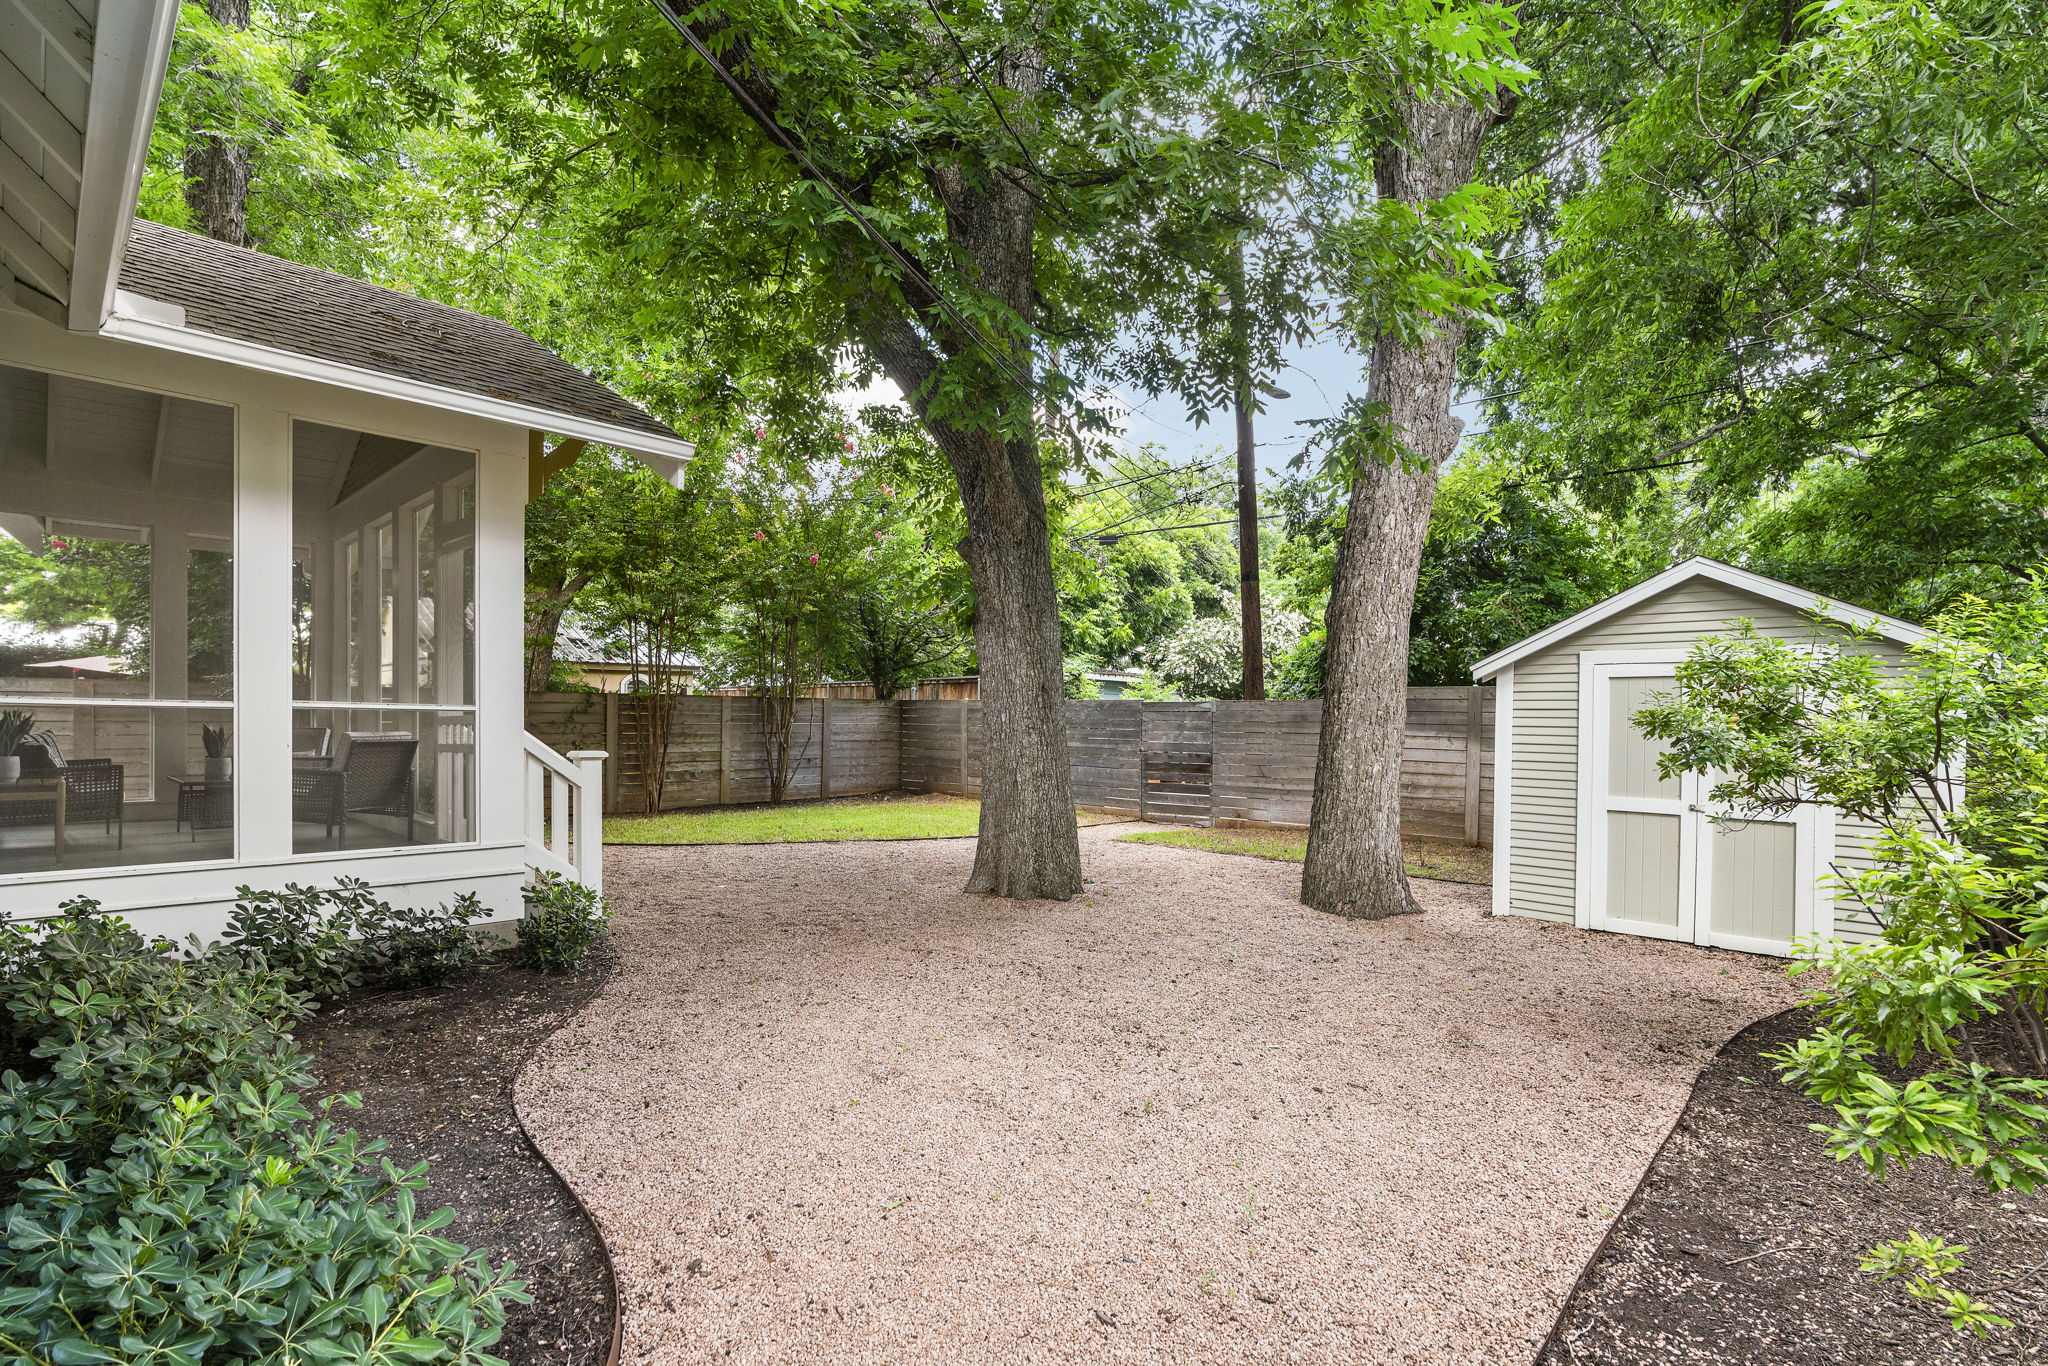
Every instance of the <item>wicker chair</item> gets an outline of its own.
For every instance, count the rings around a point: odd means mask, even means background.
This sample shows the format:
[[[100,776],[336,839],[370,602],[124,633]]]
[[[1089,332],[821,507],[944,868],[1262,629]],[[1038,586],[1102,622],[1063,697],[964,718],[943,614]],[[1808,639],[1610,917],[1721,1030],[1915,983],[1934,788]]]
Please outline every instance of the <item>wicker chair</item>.
[[[24,777],[41,780],[60,773],[66,786],[66,825],[97,821],[117,837],[117,848],[125,848],[125,766],[104,758],[64,759],[55,737],[44,731],[33,735],[16,749]],[[55,824],[55,798],[47,802],[25,802],[0,805],[0,823],[11,826]]]
[[[326,760],[296,763],[293,770],[293,821],[324,825],[339,849],[346,845],[346,823],[351,814],[395,815],[404,821],[406,841],[412,841],[415,803],[414,766],[419,741],[411,736],[382,733],[351,736],[339,768],[318,766]]]
[[[293,757],[295,763],[318,761],[313,766],[323,766],[332,761],[332,729],[328,727],[297,727],[292,730]]]

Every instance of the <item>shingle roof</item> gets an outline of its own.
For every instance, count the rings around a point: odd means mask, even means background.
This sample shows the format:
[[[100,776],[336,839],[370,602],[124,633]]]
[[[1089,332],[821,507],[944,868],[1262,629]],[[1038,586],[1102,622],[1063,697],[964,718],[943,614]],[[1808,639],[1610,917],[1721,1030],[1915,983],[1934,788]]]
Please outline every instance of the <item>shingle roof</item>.
[[[610,424],[643,434],[675,438],[671,429],[507,323],[158,224],[136,220],[122,268],[121,289],[185,309],[187,327],[323,360]]]
[[[607,638],[592,625],[573,616],[565,616],[556,629],[554,658],[567,663],[629,665],[634,662],[630,653],[620,641]],[[674,661],[682,668],[701,668],[701,661],[693,654],[683,654]]]

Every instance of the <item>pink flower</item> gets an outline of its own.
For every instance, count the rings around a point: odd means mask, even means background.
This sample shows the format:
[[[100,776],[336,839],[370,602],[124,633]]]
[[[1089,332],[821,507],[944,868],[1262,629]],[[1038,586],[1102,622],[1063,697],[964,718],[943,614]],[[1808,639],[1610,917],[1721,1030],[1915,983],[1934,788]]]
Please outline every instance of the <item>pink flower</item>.
[[[765,429],[757,429],[755,435],[756,439],[761,440],[766,438],[766,434]]]
[[[757,540],[766,540],[765,533],[762,531],[757,529],[753,534],[753,538]]]
[[[885,534],[881,531],[877,531],[873,534],[878,541],[885,539]]]
[[[50,548],[56,550],[64,550],[69,548],[69,542],[61,538],[51,538],[49,542]]]
[[[814,564],[818,563],[819,559],[819,555],[814,552],[808,556],[809,563]]]
[[[849,452],[855,450],[855,444],[851,437],[843,438],[844,449]]]
[[[895,496],[895,491],[893,487],[886,484],[882,486],[882,491],[885,496],[891,497]]]

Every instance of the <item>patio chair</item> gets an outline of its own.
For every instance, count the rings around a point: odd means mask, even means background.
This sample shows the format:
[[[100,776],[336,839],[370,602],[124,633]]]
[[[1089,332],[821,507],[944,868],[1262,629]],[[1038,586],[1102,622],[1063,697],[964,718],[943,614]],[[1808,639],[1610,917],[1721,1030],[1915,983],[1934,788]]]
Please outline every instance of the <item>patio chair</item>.
[[[414,765],[419,741],[408,734],[351,734],[340,767],[315,766],[332,761],[317,759],[295,763],[293,771],[293,821],[324,825],[338,848],[346,846],[346,822],[351,814],[391,815],[403,819],[407,842],[414,840],[413,819],[415,804]]]
[[[117,848],[125,848],[125,766],[104,758],[65,759],[55,735],[46,731],[34,733],[16,748],[24,778],[46,780],[51,774],[60,774],[66,786],[66,826],[97,821],[117,837]],[[0,825],[17,826],[55,824],[55,798],[48,801],[17,802],[0,805]]]
[[[298,727],[291,730],[294,763],[311,762],[316,766],[322,766],[332,763],[332,729],[328,727]]]

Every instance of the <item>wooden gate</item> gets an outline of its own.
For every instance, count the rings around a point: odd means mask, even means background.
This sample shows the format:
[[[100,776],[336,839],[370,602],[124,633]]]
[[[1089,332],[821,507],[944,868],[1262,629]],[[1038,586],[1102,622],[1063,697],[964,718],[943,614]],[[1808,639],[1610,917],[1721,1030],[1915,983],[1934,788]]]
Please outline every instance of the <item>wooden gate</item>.
[[[1149,703],[1141,709],[1142,784],[1140,794],[1141,819],[1209,825],[1212,817],[1213,715],[1210,704],[1198,703]]]

